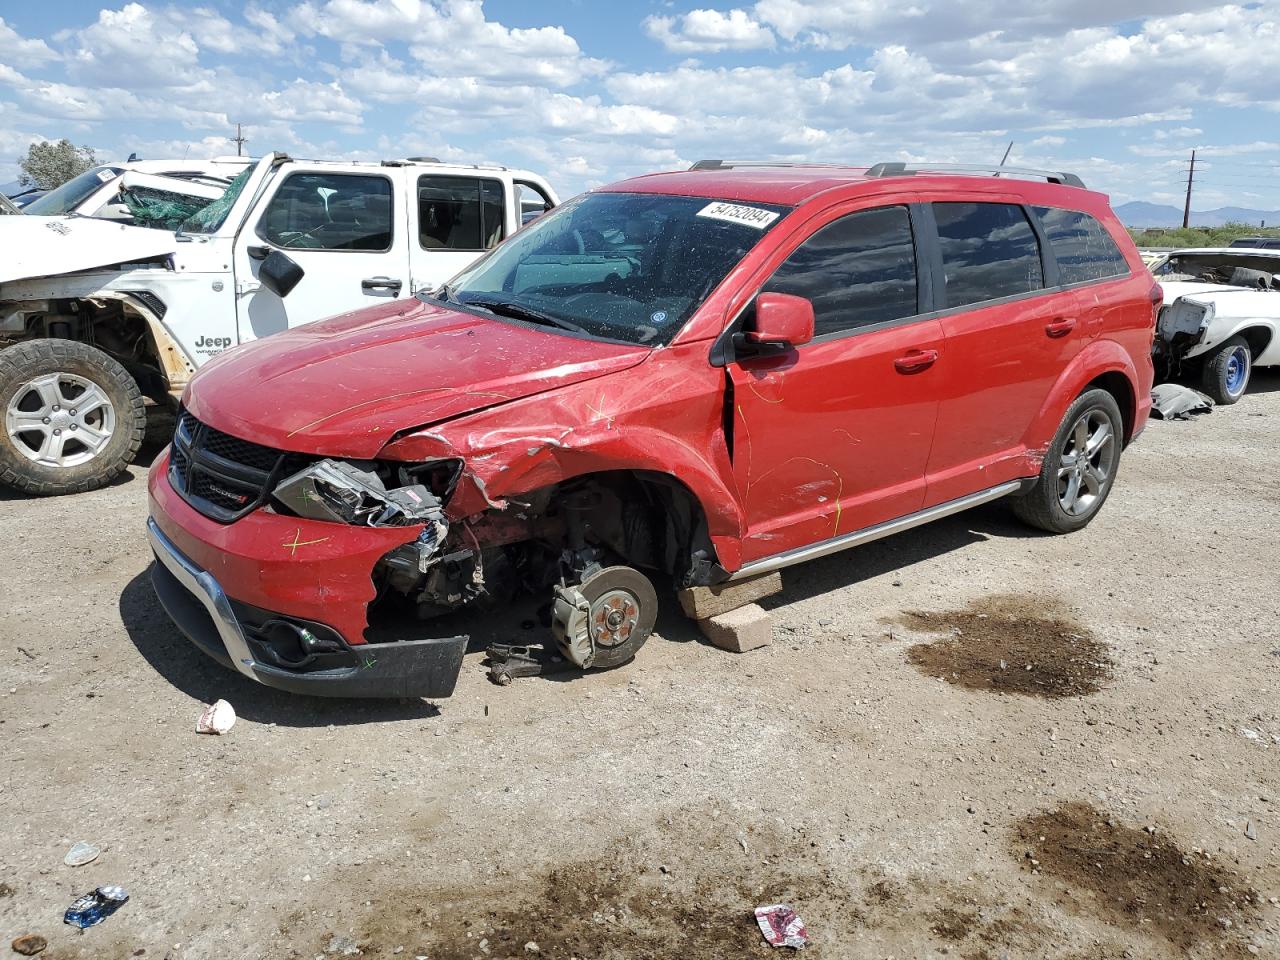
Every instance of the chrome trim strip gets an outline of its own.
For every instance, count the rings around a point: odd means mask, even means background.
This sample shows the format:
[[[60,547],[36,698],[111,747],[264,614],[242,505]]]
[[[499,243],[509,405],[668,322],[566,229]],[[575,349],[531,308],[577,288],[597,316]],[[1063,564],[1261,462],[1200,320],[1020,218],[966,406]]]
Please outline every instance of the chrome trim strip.
[[[207,610],[236,669],[250,679],[261,682],[254,670],[255,663],[239,623],[222,588],[212,575],[196,566],[167,538],[152,517],[147,518],[147,533],[157,558],[169,571]]]
[[[889,536],[1006,496],[1022,487],[1023,481],[1015,480],[945,503],[941,504],[880,524],[814,544],[798,548],[755,561],[741,568],[729,577],[730,582],[771,572],[822,557],[856,546]]]

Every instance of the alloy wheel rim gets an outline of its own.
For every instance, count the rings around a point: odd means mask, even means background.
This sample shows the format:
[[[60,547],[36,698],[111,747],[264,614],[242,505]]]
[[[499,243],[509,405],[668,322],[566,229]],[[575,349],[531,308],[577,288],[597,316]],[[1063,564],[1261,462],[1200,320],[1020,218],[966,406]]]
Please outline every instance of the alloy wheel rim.
[[[104,390],[92,381],[70,373],[58,372],[38,377],[21,384],[10,397],[5,409],[5,427],[7,436],[19,454],[39,465],[60,468],[76,467],[93,459],[109,444],[116,427],[116,412]]]
[[[1059,460],[1058,476],[1059,502],[1064,512],[1070,516],[1077,517],[1087,514],[1098,504],[1105,493],[1111,476],[1111,448],[1115,441],[1111,420],[1100,410],[1095,409],[1081,415],[1068,433]]]

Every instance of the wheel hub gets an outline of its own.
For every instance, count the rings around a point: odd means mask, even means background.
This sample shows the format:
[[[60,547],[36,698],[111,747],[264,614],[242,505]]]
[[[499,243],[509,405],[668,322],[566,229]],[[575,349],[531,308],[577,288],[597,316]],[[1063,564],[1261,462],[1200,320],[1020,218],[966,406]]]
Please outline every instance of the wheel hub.
[[[639,619],[639,607],[634,596],[624,590],[611,590],[600,597],[591,607],[591,622],[595,643],[600,646],[615,647],[628,640]]]

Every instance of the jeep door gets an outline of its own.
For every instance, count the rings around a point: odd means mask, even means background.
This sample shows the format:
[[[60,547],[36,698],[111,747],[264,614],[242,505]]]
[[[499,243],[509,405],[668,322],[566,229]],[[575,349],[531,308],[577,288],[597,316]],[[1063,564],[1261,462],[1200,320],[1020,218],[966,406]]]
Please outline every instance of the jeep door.
[[[409,258],[402,174],[396,168],[336,170],[291,163],[255,204],[237,238],[234,253],[237,288],[237,317],[241,343],[292,327],[407,295]],[[302,279],[282,297],[262,283],[261,270],[266,257],[278,249],[303,268]]]
[[[815,340],[776,357],[739,357],[727,366],[731,380],[733,469],[749,525],[743,548],[743,562],[828,539],[919,510],[924,499],[926,466],[938,411],[938,378],[934,366],[944,349],[940,322],[921,316],[929,302],[929,274],[919,269],[914,206],[896,205],[865,209],[837,208],[820,216],[809,229],[789,239],[774,261],[785,257],[758,289],[807,297],[814,305]],[[737,325],[751,323],[750,306]]]
[[[435,290],[499,243],[517,227],[512,199],[503,180],[488,174],[467,175],[422,173],[407,168],[407,173],[412,179],[414,201],[410,215],[412,284],[415,291]]]

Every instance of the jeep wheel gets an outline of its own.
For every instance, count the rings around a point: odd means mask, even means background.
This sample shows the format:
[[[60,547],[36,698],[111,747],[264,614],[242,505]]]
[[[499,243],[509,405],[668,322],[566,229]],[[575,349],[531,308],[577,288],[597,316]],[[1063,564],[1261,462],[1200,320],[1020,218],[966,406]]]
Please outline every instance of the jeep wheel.
[[[1050,446],[1035,487],[1012,501],[1017,516],[1029,525],[1054,533],[1073,532],[1086,526],[1097,513],[1110,492],[1119,464],[1123,432],[1120,410],[1113,396],[1105,390],[1093,389],[1083,394],[1071,405]]]
[[[1217,405],[1228,405],[1236,403],[1244,394],[1248,386],[1252,363],[1252,355],[1248,344],[1243,338],[1236,336],[1226,340],[1215,350],[1205,357],[1202,372],[1202,389]]]
[[[0,415],[4,418],[0,437],[0,483],[37,496],[83,492],[101,487],[121,473],[139,450],[145,429],[145,411],[138,385],[118,362],[96,348],[70,340],[47,339],[25,342],[0,351]]]

